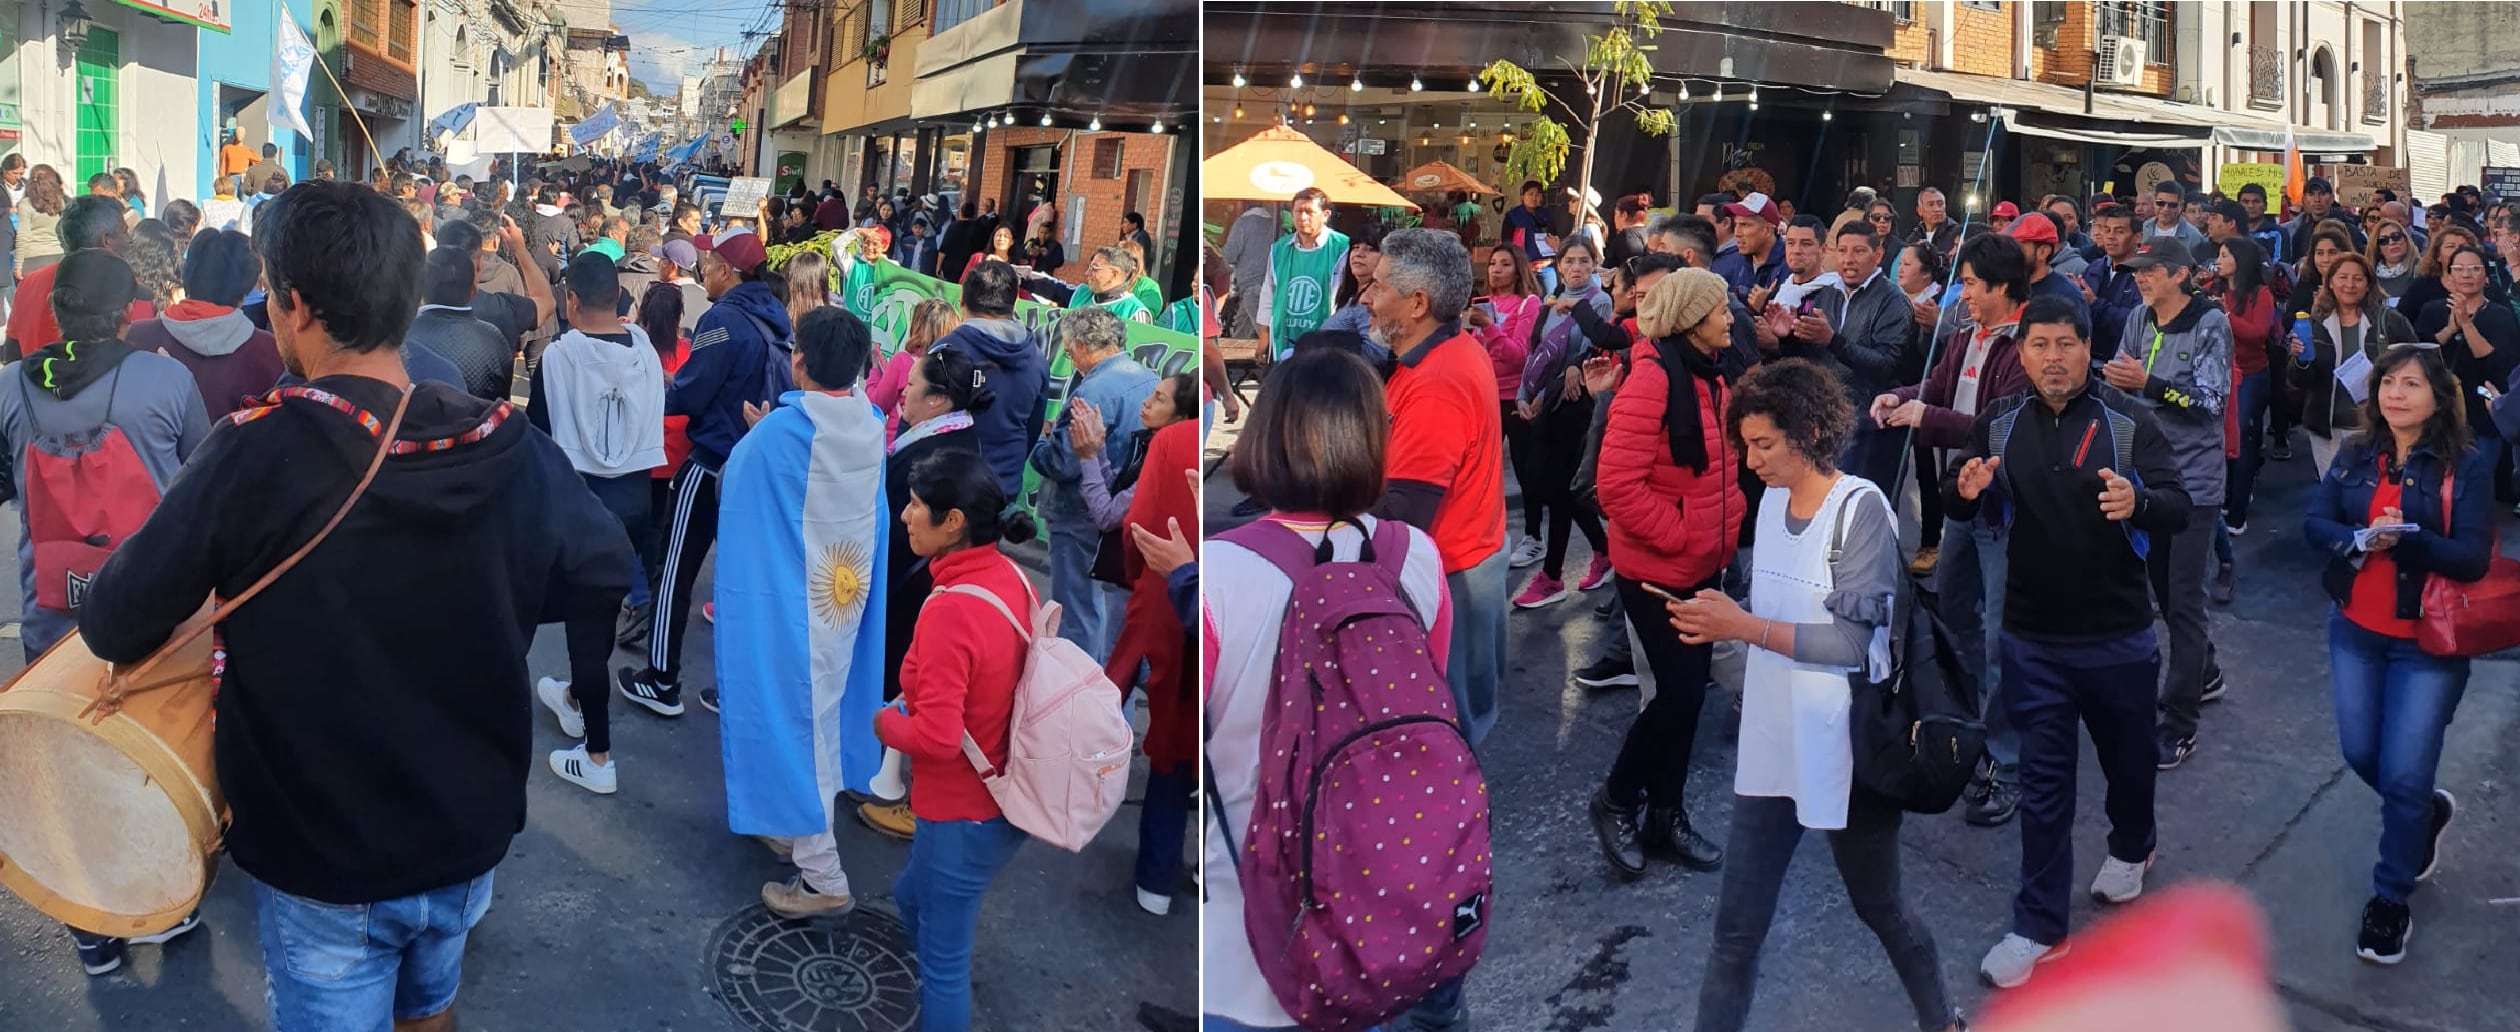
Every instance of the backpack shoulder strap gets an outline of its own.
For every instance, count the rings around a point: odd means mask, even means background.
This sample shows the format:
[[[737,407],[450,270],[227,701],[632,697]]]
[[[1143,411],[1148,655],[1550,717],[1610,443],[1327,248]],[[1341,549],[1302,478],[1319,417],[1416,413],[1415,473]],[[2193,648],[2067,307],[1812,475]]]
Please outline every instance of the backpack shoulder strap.
[[[994,593],[975,585],[958,584],[935,590],[936,595],[952,594],[979,598],[1001,613],[1028,643],[1033,639],[1033,632],[1022,620],[1014,614],[1008,604]]]
[[[1316,546],[1300,533],[1274,520],[1262,519],[1217,535],[1217,539],[1238,545],[1259,555],[1292,580],[1300,576],[1315,565]]]
[[[1835,516],[1827,554],[1832,568],[1842,555],[1850,512],[1868,495],[1880,495],[1879,489],[1867,483],[1850,490],[1840,501]]]

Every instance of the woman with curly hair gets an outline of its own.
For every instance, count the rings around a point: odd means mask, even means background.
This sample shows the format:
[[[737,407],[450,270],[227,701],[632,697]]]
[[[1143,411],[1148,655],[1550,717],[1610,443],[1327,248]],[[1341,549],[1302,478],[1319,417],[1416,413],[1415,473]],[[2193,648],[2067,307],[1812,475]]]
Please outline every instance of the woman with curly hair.
[[[1825,831],[1851,905],[1888,952],[1923,1031],[1956,1027],[1933,938],[1900,889],[1900,807],[1855,785],[1848,727],[1851,671],[1886,677],[1890,666],[1888,626],[1900,571],[1897,522],[1880,487],[1833,467],[1854,429],[1855,413],[1833,373],[1805,359],[1764,362],[1740,381],[1724,411],[1726,437],[1769,490],[1759,512],[1751,596],[1755,612],[1712,587],[1664,605],[1680,640],[1699,647],[1734,640],[1750,645],[1726,866],[1696,1019],[1699,1032],[1737,1030],[1745,1026],[1754,993],[1758,955],[1774,916],[1785,875],[1805,829]]]
[[[59,263],[65,252],[58,233],[58,225],[68,200],[63,179],[57,170],[46,164],[37,164],[28,173],[25,192],[19,212],[19,276]]]
[[[167,223],[154,219],[144,219],[135,228],[124,255],[136,274],[139,284],[157,310],[167,310],[183,297],[183,246]]]

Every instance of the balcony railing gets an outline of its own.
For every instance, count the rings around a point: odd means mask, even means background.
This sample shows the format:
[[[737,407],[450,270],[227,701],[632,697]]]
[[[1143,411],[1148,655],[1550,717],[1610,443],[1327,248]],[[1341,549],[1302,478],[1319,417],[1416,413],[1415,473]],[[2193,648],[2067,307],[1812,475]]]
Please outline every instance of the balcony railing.
[[[2267,45],[2251,45],[2248,50],[2250,62],[2250,102],[2255,106],[2279,108],[2283,105],[2286,68],[2283,53],[2279,48]]]
[[[2363,119],[2369,123],[2384,123],[2388,120],[2390,109],[2390,92],[2388,83],[2381,81],[2374,81],[2366,85],[2364,96]]]

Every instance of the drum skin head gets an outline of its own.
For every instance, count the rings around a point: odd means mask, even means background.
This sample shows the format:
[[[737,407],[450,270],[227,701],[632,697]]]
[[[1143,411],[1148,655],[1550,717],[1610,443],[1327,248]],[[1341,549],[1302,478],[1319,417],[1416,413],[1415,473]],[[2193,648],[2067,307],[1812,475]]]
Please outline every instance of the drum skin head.
[[[0,695],[0,880],[46,914],[99,934],[138,935],[170,927],[192,909],[206,888],[209,867],[175,792],[200,794],[195,785],[166,785],[74,712],[84,701],[51,693],[17,691]],[[42,695],[68,700],[61,705],[25,706]],[[128,730],[157,739],[135,725]]]

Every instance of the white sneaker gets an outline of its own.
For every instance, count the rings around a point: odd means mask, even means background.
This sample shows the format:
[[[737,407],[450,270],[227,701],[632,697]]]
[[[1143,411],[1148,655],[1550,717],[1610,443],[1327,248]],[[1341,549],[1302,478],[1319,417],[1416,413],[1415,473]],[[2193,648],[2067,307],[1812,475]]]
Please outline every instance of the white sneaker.
[[[536,694],[539,701],[555,715],[564,734],[572,738],[583,738],[585,734],[583,714],[573,706],[570,696],[571,683],[545,677],[539,680],[536,686]]]
[[[2104,903],[2121,904],[2133,901],[2142,894],[2144,878],[2153,861],[2149,856],[2139,864],[2106,857],[2091,887],[2090,894],[2096,900]]]
[[[1536,564],[1544,558],[1545,544],[1537,538],[1526,536],[1510,555],[1508,568],[1515,569],[1526,568]]]
[[[2070,947],[2061,943],[2053,947],[2033,941],[2016,933],[2008,935],[1991,949],[1982,962],[1980,973],[1983,980],[1993,987],[2007,989],[2017,987],[2027,981],[2038,964],[2063,957]]]
[[[568,781],[597,794],[614,794],[617,790],[617,772],[615,763],[596,764],[589,757],[583,743],[570,749],[555,751],[550,754],[549,763],[555,774]]]
[[[1137,905],[1148,913],[1157,916],[1164,916],[1168,914],[1172,903],[1172,896],[1165,894],[1152,893],[1141,887],[1135,889]]]

